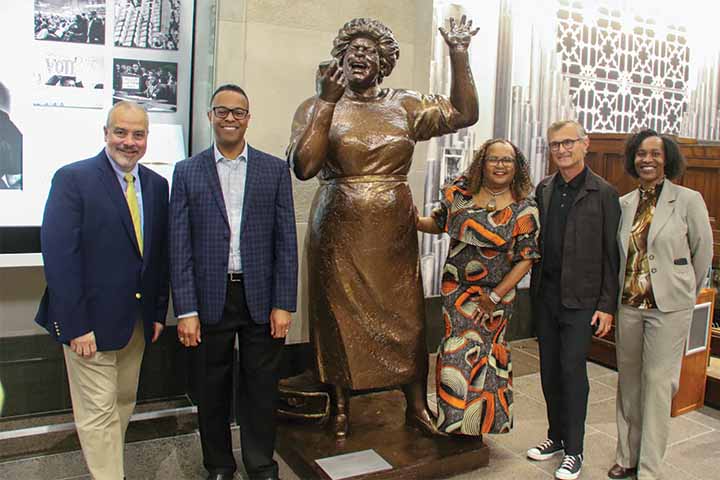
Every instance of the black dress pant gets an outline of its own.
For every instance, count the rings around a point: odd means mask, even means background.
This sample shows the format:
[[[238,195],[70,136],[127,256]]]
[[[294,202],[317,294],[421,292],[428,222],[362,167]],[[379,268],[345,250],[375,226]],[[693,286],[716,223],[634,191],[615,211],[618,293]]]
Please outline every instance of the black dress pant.
[[[560,304],[559,298],[549,297],[535,302],[536,329],[539,343],[542,387],[546,403],[549,426],[548,437],[554,441],[563,441],[566,454],[577,455],[582,453],[589,391],[586,362],[592,338],[592,327],[590,323],[595,310],[585,310],[567,309]]]
[[[276,431],[275,412],[278,399],[278,373],[284,340],[272,338],[269,324],[257,324],[253,322],[247,306],[242,282],[228,282],[226,301],[221,322],[215,325],[201,325],[201,343],[191,351],[191,381],[198,409],[198,416],[204,466],[211,473],[234,473],[237,467],[233,456],[230,425],[233,381],[234,346],[237,335],[239,347],[239,372],[238,413],[243,464],[250,478],[277,478],[279,468],[273,458]]]

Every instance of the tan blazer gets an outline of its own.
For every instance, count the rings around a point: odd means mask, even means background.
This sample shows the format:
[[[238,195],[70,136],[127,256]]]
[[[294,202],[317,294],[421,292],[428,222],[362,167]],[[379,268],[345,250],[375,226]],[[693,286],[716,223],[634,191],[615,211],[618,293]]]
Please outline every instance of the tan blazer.
[[[699,192],[674,184],[666,179],[658,200],[648,235],[648,257],[652,287],[658,309],[663,312],[670,312],[694,307],[697,296],[710,267],[713,255],[712,246],[712,233],[707,209],[702,196]],[[636,189],[620,198],[620,202],[622,211],[618,236],[620,255],[619,281],[620,285],[620,300],[622,296],[630,233],[639,201],[639,190]]]

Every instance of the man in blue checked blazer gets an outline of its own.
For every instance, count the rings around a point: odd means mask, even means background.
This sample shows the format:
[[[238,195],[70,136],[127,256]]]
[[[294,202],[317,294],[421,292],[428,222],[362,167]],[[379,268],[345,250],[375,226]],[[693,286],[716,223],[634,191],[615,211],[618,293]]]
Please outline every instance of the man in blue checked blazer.
[[[248,146],[244,136],[250,119],[248,96],[238,85],[223,85],[214,92],[208,116],[213,128],[215,141],[212,147],[176,165],[173,180],[170,209],[170,267],[174,309],[177,316],[179,341],[190,350],[190,382],[197,403],[204,465],[211,480],[231,479],[236,469],[228,420],[231,412],[233,350],[237,336],[240,353],[240,426],[243,463],[251,479],[277,479],[278,464],[273,460],[278,373],[283,344],[296,306],[297,288],[297,245],[290,173],[284,161]]]

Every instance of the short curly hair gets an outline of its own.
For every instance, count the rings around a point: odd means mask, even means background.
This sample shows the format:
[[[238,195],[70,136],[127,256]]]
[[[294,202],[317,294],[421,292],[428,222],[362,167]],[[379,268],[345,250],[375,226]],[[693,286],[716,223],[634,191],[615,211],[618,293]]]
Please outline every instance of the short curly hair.
[[[515,160],[515,173],[511,185],[511,189],[514,199],[517,201],[524,199],[530,194],[533,188],[527,161],[520,149],[507,139],[495,138],[487,141],[475,152],[472,162],[465,175],[468,179],[469,185],[469,191],[474,194],[478,192],[483,185],[484,165],[489,147],[497,143],[505,143],[513,148]]]
[[[331,54],[341,65],[348,48],[352,40],[358,37],[366,37],[371,39],[376,42],[379,53],[380,61],[380,69],[378,83],[381,83],[384,78],[390,75],[396,64],[399,58],[399,44],[390,28],[386,26],[378,20],[367,18],[356,18],[349,21],[339,30],[336,38],[334,39]]]
[[[635,165],[635,158],[640,146],[645,139],[652,137],[657,137],[661,139],[663,146],[665,161],[664,169],[666,177],[671,180],[678,178],[684,173],[686,166],[686,160],[675,140],[668,136],[657,132],[652,129],[643,129],[629,136],[625,145],[625,169],[628,174],[635,178],[639,178]]]

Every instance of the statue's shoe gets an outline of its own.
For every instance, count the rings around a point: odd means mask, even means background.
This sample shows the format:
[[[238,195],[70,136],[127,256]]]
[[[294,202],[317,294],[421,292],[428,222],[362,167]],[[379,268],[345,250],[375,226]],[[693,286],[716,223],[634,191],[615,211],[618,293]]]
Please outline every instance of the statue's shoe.
[[[448,435],[438,430],[437,428],[435,419],[427,409],[417,412],[406,411],[406,417],[405,422],[407,426],[413,427],[418,429],[426,436],[445,436]]]

